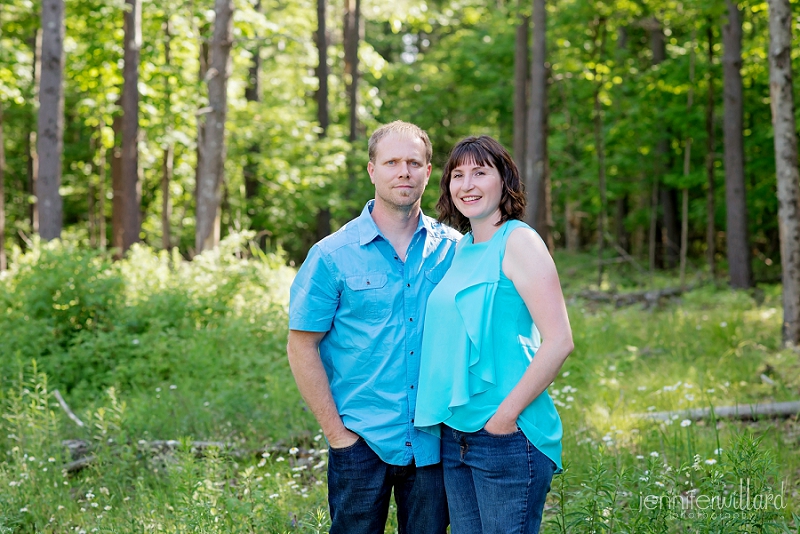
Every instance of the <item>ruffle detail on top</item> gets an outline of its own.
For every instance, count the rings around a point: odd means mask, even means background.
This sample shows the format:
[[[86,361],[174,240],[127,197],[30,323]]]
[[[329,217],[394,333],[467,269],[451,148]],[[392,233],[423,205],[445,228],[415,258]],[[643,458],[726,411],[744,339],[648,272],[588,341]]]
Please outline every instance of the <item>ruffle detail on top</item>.
[[[467,365],[468,373],[456,373],[453,377],[452,392],[448,408],[466,405],[471,397],[489,390],[497,385],[495,345],[493,341],[493,308],[499,283],[506,242],[511,231],[525,224],[518,221],[509,221],[493,236],[488,245],[479,258],[472,258],[476,267],[464,282],[464,287],[455,295],[455,303],[470,343]],[[471,241],[465,246],[474,246]],[[457,369],[460,362],[455,362]]]

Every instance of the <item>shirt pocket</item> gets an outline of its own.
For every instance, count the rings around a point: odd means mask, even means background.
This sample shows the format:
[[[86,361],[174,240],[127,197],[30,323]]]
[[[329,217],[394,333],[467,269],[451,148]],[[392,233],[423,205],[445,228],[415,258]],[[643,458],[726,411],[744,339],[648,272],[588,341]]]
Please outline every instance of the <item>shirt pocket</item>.
[[[447,267],[443,265],[438,266],[425,271],[425,276],[428,281],[434,285],[437,285],[443,278],[447,271]]]
[[[346,277],[346,283],[347,289],[346,293],[351,313],[358,318],[371,321],[381,321],[389,317],[392,309],[392,303],[387,286],[388,278],[385,273],[377,272],[372,272]]]

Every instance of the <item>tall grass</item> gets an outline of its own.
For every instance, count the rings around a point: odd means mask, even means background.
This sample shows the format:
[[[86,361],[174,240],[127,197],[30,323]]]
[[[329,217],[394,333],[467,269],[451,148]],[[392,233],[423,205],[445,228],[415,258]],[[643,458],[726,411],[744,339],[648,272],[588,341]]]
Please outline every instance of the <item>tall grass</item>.
[[[325,488],[326,451],[323,437],[297,392],[284,355],[288,288],[293,274],[280,257],[258,255],[241,236],[225,242],[219,251],[189,261],[138,247],[125,260],[112,263],[108,257],[61,243],[39,244],[13,258],[11,271],[0,279],[0,532],[326,532],[328,524]],[[758,293],[733,292],[705,282],[680,298],[651,309],[634,306],[619,309],[576,296],[594,276],[583,255],[558,257],[577,346],[551,390],[563,419],[565,472],[554,479],[542,532],[721,532],[798,532],[798,420],[727,421],[686,419],[680,412],[689,408],[796,399],[800,394],[797,353],[780,349],[780,287],[767,286]],[[667,275],[650,281],[632,271],[617,268],[604,283],[619,290],[673,283]],[[95,459],[85,469],[69,473],[64,468],[73,460],[64,439],[82,439]],[[82,428],[70,421],[52,396],[57,387],[86,426]],[[150,442],[168,439],[181,441],[176,451],[152,450]],[[212,440],[227,444],[221,449],[193,450],[192,440]],[[678,411],[673,418],[660,423],[641,416],[653,411]]]

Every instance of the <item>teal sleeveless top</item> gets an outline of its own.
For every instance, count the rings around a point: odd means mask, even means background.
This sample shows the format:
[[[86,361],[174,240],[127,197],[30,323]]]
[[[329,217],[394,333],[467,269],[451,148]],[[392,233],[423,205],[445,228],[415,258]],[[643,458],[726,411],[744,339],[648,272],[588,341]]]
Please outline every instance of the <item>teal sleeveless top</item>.
[[[434,435],[440,435],[440,422],[462,432],[474,432],[483,428],[505,398],[516,385],[532,361],[541,342],[541,337],[524,302],[509,279],[501,272],[507,239],[515,228],[531,228],[521,221],[513,220],[505,222],[488,241],[475,244],[471,233],[465,236],[458,245],[451,267],[430,295],[424,324],[415,426]],[[562,423],[551,398],[546,390],[524,408],[516,423],[529,441],[556,464],[558,472],[562,470],[561,455]]]

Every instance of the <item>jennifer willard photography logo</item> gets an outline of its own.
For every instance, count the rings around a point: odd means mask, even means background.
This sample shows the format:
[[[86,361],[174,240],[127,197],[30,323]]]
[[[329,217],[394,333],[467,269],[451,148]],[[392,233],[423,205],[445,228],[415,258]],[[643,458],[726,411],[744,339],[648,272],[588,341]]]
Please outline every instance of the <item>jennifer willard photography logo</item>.
[[[751,486],[751,479],[740,479],[738,492],[733,491],[725,495],[707,495],[692,491],[679,495],[639,495],[639,510],[648,510],[665,509],[677,515],[684,516],[690,514],[702,517],[708,514],[723,513],[739,513],[743,514],[776,510],[782,510],[787,506],[785,500],[785,482],[781,483],[781,493],[763,492],[754,495]]]

